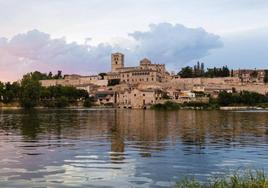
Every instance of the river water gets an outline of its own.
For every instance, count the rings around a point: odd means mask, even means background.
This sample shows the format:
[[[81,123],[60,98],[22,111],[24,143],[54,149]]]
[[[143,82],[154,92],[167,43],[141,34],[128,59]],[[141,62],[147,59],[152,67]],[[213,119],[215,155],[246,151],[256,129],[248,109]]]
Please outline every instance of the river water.
[[[197,111],[191,110],[169,111],[134,110],[117,110],[113,109],[101,110],[92,110],[83,109],[79,110],[37,110],[33,111],[13,110],[0,110],[0,187],[168,187],[173,186],[175,182],[186,176],[193,176],[204,182],[209,178],[227,175],[236,170],[244,168],[262,169],[268,173],[268,112],[262,111],[243,111],[239,112],[223,111]]]

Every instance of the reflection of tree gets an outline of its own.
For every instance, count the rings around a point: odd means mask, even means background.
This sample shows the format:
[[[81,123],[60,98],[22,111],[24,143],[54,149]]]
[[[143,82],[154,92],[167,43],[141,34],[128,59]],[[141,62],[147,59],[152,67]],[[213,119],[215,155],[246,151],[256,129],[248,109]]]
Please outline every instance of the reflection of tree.
[[[219,143],[224,145],[228,145],[235,141],[241,142],[239,143],[243,145],[244,143],[243,139],[247,139],[251,136],[256,138],[260,136],[264,136],[266,130],[265,125],[268,121],[268,117],[263,114],[258,113],[257,115],[253,113],[238,113],[234,112],[212,111],[207,112],[205,111],[179,111],[178,115],[180,119],[177,133],[181,140],[185,145],[198,145],[201,147],[209,143],[210,144],[215,145]]]
[[[36,140],[38,135],[41,131],[40,124],[40,120],[39,115],[36,110],[26,110],[22,115],[20,130],[21,130],[21,134],[23,135],[25,139],[30,140]]]
[[[36,110],[31,111],[19,112],[11,120],[3,115],[1,121],[1,129],[11,131],[8,129],[17,130],[18,127],[25,139],[34,140],[38,139],[38,135],[42,132],[42,138],[47,140],[56,139],[59,143],[62,138],[80,139],[84,139],[96,141],[105,139],[108,135],[111,145],[111,158],[117,158],[123,160],[123,153],[126,147],[138,150],[141,156],[150,157],[155,152],[163,150],[172,144],[182,143],[185,150],[194,149],[198,152],[208,145],[213,146],[219,145],[228,147],[232,146],[235,141],[243,146],[252,143],[248,141],[251,137],[256,141],[263,139],[267,133],[267,127],[268,118],[267,113],[245,113],[217,111],[195,111],[191,110],[169,111],[133,110],[108,110],[86,111],[64,110]],[[119,156],[112,156],[117,153]]]

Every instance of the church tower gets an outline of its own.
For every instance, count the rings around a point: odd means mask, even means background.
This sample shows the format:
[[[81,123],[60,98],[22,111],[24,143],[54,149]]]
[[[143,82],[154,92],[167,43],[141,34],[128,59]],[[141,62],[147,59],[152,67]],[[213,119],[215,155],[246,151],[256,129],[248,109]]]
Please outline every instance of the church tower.
[[[112,72],[117,72],[117,69],[122,68],[124,68],[124,54],[120,53],[113,53],[111,56],[111,66]]]

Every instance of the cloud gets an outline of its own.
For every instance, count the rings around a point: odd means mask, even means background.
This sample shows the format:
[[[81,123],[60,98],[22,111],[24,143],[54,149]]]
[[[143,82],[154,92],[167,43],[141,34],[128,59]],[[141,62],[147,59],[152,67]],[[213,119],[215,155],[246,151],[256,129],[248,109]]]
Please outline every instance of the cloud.
[[[176,67],[180,67],[181,65],[193,60],[201,58],[209,54],[209,50],[221,47],[223,46],[219,36],[207,32],[201,28],[192,29],[194,28],[188,28],[182,25],[174,25],[167,23],[162,23],[157,25],[153,24],[149,25],[150,30],[143,32],[137,31],[128,35],[132,37],[139,43],[134,50],[134,54],[138,57],[148,57],[154,61],[160,63],[164,63],[170,66]]]
[[[24,74],[31,71],[37,70],[46,72],[51,71],[61,70],[67,73],[80,73],[85,74],[108,70],[108,63],[107,54],[111,54],[112,48],[109,44],[100,44],[96,46],[92,46],[87,44],[83,45],[80,45],[76,43],[67,43],[64,38],[56,39],[51,39],[50,35],[37,30],[33,30],[26,33],[16,35],[10,40],[0,38],[0,79],[3,80],[18,79]]]
[[[110,70],[110,53],[117,51],[121,51],[126,54],[126,65],[136,65],[138,60],[142,58],[147,57],[153,60],[153,62],[164,63],[171,67],[178,67],[190,61],[201,58],[209,54],[209,50],[221,47],[222,43],[219,36],[207,32],[201,28],[194,29],[185,27],[182,25],[174,25],[167,23],[149,25],[149,31],[137,31],[129,34],[129,39],[117,39],[117,44],[101,43],[95,46],[90,44],[91,38],[86,38],[83,45],[75,43],[67,43],[65,38],[52,39],[50,35],[37,30],[33,30],[26,33],[16,35],[9,40],[0,37],[0,80],[14,79],[18,79],[25,73],[36,70],[45,72],[61,70],[65,73],[71,73],[88,74],[106,71]]]

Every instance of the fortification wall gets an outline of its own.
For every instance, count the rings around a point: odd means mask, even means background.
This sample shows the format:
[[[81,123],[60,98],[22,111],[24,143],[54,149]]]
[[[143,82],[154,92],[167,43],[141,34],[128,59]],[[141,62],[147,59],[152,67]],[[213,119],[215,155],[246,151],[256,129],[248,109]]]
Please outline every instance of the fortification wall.
[[[75,87],[81,85],[88,84],[92,84],[100,86],[107,86],[108,84],[108,80],[96,80],[80,79],[57,79],[53,80],[42,80],[40,81],[42,86],[45,87],[60,85],[65,86],[73,86]]]
[[[258,83],[241,83],[240,79],[235,77],[224,77],[222,78],[184,78],[174,79],[167,83],[166,86],[171,87],[182,89],[192,89],[195,85],[200,85],[208,89],[229,89],[234,88],[238,91],[243,91],[243,90],[261,93],[262,94],[264,94],[268,92],[268,84]]]
[[[200,85],[215,84],[229,84],[234,83],[232,84],[237,84],[241,83],[239,78],[235,77],[222,77],[220,78],[181,78],[173,79],[170,81],[171,83],[180,84]]]

